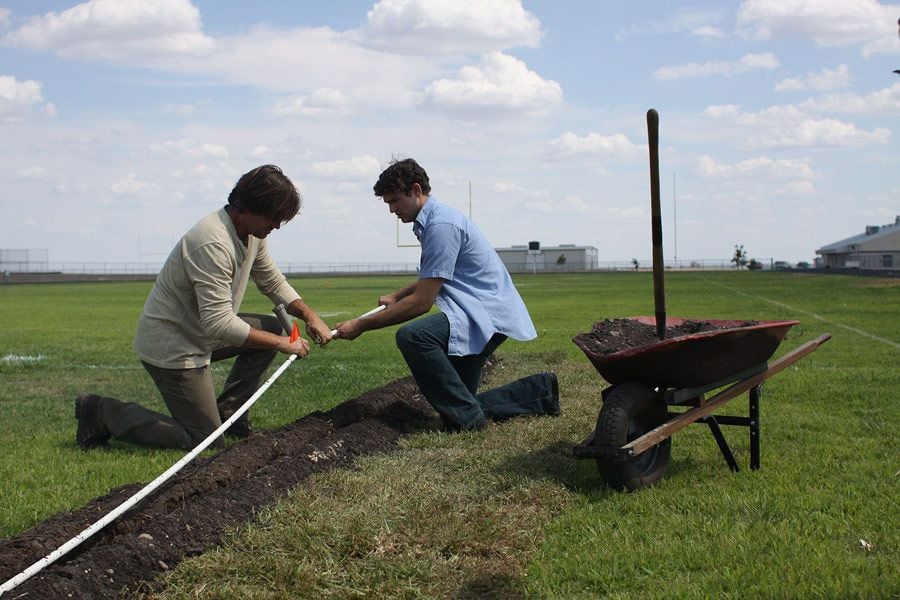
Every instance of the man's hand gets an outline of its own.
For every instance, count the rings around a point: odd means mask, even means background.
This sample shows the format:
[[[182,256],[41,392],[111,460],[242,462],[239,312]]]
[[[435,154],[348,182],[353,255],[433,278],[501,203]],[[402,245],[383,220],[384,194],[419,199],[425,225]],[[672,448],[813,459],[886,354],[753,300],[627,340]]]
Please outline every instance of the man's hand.
[[[336,334],[334,337],[342,339],[353,340],[360,336],[365,331],[361,323],[362,319],[357,318],[342,322],[341,322],[336,325]]]
[[[298,356],[298,358],[303,358],[307,356],[309,352],[309,344],[307,340],[301,337],[292,342],[286,337],[283,338],[283,343],[279,345],[278,350],[285,354],[293,354]]]
[[[324,346],[331,341],[331,330],[313,309],[304,303],[302,299],[296,299],[287,308],[288,313],[303,320],[306,324],[306,333],[320,346]]]
[[[323,347],[329,343],[332,338],[331,333],[331,329],[317,314],[315,317],[310,319],[306,325],[306,331],[310,338],[316,341],[317,345]]]

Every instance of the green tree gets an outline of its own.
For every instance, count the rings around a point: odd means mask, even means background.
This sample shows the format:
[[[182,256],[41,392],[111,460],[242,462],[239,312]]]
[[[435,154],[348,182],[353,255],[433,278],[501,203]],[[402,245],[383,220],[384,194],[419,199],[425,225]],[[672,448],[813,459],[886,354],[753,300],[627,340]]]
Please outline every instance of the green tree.
[[[734,263],[736,268],[740,270],[742,268],[747,264],[746,252],[744,249],[743,245],[734,245],[734,254],[731,260],[732,263]]]

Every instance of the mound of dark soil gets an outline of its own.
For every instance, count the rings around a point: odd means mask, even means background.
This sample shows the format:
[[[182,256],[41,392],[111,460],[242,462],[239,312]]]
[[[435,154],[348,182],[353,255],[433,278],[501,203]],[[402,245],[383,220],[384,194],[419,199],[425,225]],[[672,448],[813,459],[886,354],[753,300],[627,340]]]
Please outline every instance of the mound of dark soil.
[[[219,543],[225,530],[253,520],[256,512],[307,478],[312,473],[349,465],[356,456],[392,450],[401,436],[440,426],[438,417],[421,395],[412,378],[407,377],[349,400],[327,412],[316,412],[278,430],[262,431],[209,458],[198,458],[144,501],[95,536],[6,595],[12,598],[117,598],[155,589],[153,579],[185,558],[201,553]],[[59,514],[16,536],[0,541],[0,581],[7,581],[93,524],[142,488],[142,484],[131,484],[114,490],[76,511]]]
[[[578,342],[597,355],[611,354],[622,350],[644,346],[659,341],[655,326],[642,323],[632,319],[607,319],[594,323],[590,332],[578,334],[575,338]],[[676,338],[698,333],[726,328],[719,325],[705,321],[686,320],[677,326],[666,328],[666,339]],[[745,327],[755,325],[757,321],[745,321],[737,325]],[[734,328],[734,324],[727,327]]]

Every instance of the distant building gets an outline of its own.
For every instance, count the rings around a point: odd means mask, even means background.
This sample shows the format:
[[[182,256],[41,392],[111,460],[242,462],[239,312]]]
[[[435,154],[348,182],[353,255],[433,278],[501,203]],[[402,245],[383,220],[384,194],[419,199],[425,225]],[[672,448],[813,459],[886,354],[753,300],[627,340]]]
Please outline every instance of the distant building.
[[[856,268],[870,270],[897,270],[900,266],[900,216],[897,216],[894,223],[880,226],[866,226],[864,233],[824,246],[814,251],[822,257],[816,259],[817,266],[828,268]]]
[[[577,272],[584,271],[590,271],[598,268],[598,249],[592,246],[577,246],[573,244],[562,244],[558,246],[549,246],[541,247],[540,242],[533,241],[525,245],[516,245],[506,248],[496,248],[497,253],[511,273]]]

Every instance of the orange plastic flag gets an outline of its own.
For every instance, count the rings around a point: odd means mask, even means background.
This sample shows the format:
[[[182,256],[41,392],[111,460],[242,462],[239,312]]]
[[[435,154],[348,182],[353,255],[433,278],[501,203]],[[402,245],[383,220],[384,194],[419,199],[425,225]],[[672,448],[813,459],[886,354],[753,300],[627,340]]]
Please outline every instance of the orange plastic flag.
[[[293,327],[290,336],[290,342],[293,342],[300,338],[300,333],[297,321],[293,321]]]

